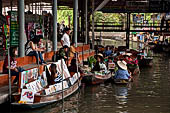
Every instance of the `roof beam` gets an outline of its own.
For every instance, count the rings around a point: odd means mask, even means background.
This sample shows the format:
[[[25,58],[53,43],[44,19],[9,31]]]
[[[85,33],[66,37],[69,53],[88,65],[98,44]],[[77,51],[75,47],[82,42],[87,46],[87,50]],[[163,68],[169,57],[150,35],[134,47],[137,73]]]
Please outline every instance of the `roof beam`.
[[[93,11],[95,12],[103,8],[110,0],[105,0]]]

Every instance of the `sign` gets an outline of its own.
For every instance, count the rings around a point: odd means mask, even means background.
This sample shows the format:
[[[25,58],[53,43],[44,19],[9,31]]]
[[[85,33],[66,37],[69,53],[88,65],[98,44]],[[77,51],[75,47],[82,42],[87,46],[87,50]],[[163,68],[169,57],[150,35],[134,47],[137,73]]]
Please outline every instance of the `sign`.
[[[17,20],[18,16],[16,11],[12,11],[11,14],[11,20],[10,27],[11,31],[10,38],[10,42],[11,46],[18,46],[19,40],[19,26]]]
[[[29,103],[33,103],[34,101],[34,92],[31,90],[27,89],[23,89],[21,94],[21,98],[20,101],[24,101]]]

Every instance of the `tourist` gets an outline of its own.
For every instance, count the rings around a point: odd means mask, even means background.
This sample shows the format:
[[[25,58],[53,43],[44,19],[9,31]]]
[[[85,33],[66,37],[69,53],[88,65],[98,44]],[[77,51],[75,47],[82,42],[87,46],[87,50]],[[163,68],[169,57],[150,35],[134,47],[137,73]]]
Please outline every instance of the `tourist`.
[[[40,40],[40,38],[35,37],[31,39],[26,46],[26,51],[25,49],[26,56],[35,56],[36,58],[36,63],[38,64],[39,61],[39,64],[46,64],[46,62],[44,60],[41,52],[44,52],[45,50],[45,48],[40,48],[39,49],[38,44]],[[40,62],[39,60],[40,57]]]
[[[52,61],[55,62],[57,62],[59,60],[64,59],[67,64],[68,58],[68,46],[66,45],[61,48],[60,49],[60,50],[56,52],[56,54],[52,57]]]
[[[56,84],[54,83],[58,83],[62,81],[62,77],[60,73],[58,71],[57,73],[56,64],[51,64],[49,69],[51,73],[50,77],[49,75],[47,79],[48,80],[48,84],[51,85]]]
[[[70,28],[65,28],[64,30],[65,32],[62,38],[61,39],[61,45],[63,46],[67,45],[66,46],[70,47],[70,37],[69,39],[70,32]]]
[[[71,61],[71,64],[68,68],[69,72],[72,72],[77,73],[77,63],[75,58],[74,57]],[[78,67],[78,72],[83,73],[81,69]],[[71,76],[72,76],[72,75],[71,74]]]
[[[13,83],[17,83],[19,79],[19,72],[21,72],[25,70],[21,67],[17,67],[17,60],[16,62],[15,58],[17,54],[17,52],[18,52],[16,47],[11,47],[10,50],[10,68],[8,65],[8,54],[6,57],[4,61],[3,68],[3,72],[4,74],[8,74],[9,72],[9,68],[11,71],[11,76],[16,76],[13,82]]]

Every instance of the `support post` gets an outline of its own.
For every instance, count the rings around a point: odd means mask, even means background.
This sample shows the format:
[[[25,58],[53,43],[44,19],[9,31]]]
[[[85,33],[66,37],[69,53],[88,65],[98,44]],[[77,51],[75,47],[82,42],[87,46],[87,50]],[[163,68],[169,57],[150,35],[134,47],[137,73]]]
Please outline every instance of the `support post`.
[[[88,42],[88,18],[87,20],[88,13],[88,9],[87,4],[88,6],[88,0],[85,0],[85,44],[89,43]]]
[[[126,48],[129,49],[129,41],[130,29],[130,13],[127,13],[127,20],[126,33]]]
[[[94,49],[94,39],[95,35],[94,30],[94,12],[95,14],[94,9],[94,0],[92,2],[92,49]]]
[[[74,6],[73,13],[74,11],[73,15],[74,25],[73,24],[74,28],[74,37],[75,47],[77,47],[77,32],[78,18],[78,0],[74,0]]]
[[[2,13],[2,0],[0,0],[0,16]]]
[[[18,11],[19,15],[18,13],[19,17],[19,57],[24,57],[25,56],[25,52],[24,48],[25,50],[24,45],[24,38],[25,34],[24,36],[25,24],[25,13],[24,15],[25,10],[24,7],[25,9],[24,4],[24,0],[18,0]]]
[[[53,0],[53,50],[54,52],[57,51],[57,0]]]

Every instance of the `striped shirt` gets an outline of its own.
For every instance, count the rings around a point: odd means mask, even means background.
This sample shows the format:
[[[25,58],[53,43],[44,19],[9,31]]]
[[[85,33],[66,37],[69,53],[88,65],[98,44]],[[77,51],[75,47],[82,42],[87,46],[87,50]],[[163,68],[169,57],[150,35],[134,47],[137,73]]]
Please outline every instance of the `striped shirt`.
[[[58,83],[62,81],[62,77],[60,73],[58,71],[57,74],[56,72],[57,76],[54,80],[55,83]]]

